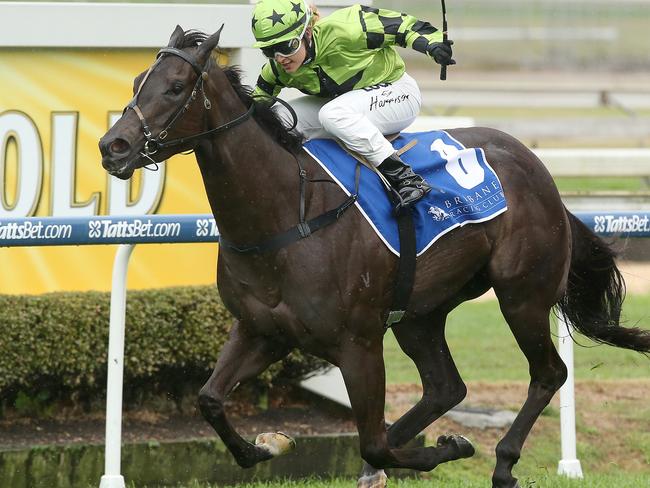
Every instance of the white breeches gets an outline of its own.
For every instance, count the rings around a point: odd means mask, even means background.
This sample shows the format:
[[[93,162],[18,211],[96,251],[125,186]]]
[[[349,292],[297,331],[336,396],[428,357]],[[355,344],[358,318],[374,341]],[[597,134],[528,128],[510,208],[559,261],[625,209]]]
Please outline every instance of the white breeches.
[[[392,145],[387,141],[384,135],[397,133],[408,127],[415,119],[419,112],[421,104],[421,96],[419,88],[415,80],[406,73],[398,80],[389,84],[382,84],[366,88],[353,90],[331,100],[312,96],[304,96],[291,100],[290,104],[297,114],[298,121],[297,128],[307,139],[320,138],[336,138],[353,151],[363,156],[376,167],[394,152]],[[294,122],[285,107],[279,105],[276,110],[289,126]]]

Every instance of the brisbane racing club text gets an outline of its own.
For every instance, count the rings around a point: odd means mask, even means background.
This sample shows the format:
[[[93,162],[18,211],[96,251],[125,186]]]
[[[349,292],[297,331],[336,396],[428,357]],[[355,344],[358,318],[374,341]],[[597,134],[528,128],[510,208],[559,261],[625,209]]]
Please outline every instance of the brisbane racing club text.
[[[477,214],[477,215],[491,211],[491,209],[505,201],[505,196],[498,181],[493,181],[488,184],[461,195],[454,196],[453,198],[444,200],[444,210],[448,218],[465,214]]]

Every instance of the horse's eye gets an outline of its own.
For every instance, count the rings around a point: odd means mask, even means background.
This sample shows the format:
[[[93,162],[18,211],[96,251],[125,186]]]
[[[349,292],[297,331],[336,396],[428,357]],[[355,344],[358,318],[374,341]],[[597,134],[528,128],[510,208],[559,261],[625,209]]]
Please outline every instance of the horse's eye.
[[[183,83],[179,81],[173,83],[170,90],[173,94],[177,95],[181,93],[183,91],[184,87]]]

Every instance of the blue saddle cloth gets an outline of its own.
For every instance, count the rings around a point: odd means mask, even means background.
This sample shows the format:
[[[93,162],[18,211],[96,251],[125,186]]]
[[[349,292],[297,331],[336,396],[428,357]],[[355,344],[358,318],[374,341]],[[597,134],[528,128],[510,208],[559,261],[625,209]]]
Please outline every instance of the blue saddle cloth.
[[[397,151],[415,138],[418,143],[400,157],[407,163],[433,187],[431,192],[414,205],[417,255],[423,254],[439,237],[464,224],[487,221],[507,210],[506,200],[499,179],[487,162],[482,148],[466,148],[445,131],[403,133],[392,143]],[[399,241],[397,224],[392,212],[392,206],[377,174],[362,165],[357,206],[379,236],[393,253],[399,255]],[[338,143],[330,139],[313,139],[303,146],[348,194],[355,192],[355,169],[358,162],[340,147]]]

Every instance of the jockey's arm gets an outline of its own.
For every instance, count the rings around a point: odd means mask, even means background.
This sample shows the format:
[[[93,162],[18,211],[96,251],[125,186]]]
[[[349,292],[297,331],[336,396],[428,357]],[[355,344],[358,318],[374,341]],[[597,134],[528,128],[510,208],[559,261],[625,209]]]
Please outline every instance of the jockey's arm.
[[[277,97],[284,85],[280,80],[273,60],[269,60],[262,68],[253,93],[253,97],[259,100],[270,97]],[[273,103],[270,99],[268,103]]]
[[[428,22],[420,20],[413,16],[390,10],[371,7],[361,7],[362,17],[365,28],[365,32],[370,44],[374,42],[380,45],[376,47],[391,46],[395,45],[406,48],[411,48],[419,52],[426,54],[440,62],[440,50],[443,45],[443,33]],[[451,48],[443,48],[451,59]]]

